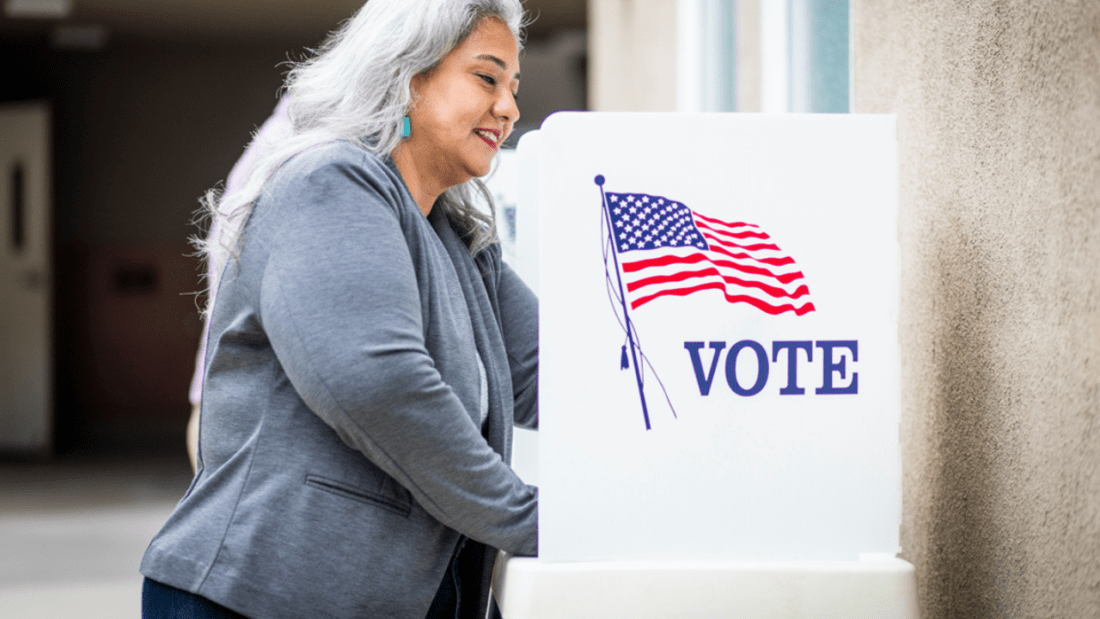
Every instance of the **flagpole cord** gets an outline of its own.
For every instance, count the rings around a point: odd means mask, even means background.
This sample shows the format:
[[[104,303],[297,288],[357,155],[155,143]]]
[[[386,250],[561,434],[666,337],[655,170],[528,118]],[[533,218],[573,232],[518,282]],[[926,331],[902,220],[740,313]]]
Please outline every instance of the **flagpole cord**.
[[[612,254],[622,302],[628,340],[639,392],[646,430],[650,430],[651,426],[645,397],[640,365],[638,364],[633,335],[633,325],[630,317],[620,271],[614,234],[614,229],[609,208],[603,186],[605,181],[604,175],[597,175],[594,182],[600,187],[601,197],[604,213],[608,228],[608,233],[612,248]]]

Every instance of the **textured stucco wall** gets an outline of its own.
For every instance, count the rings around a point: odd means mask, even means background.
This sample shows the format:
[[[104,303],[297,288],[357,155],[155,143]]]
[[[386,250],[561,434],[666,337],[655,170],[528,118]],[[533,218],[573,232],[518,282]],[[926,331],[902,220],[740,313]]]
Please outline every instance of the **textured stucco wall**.
[[[904,498],[902,555],[917,566],[923,619],[1017,617],[1100,618],[1100,2],[852,0],[853,112],[898,114],[901,170],[900,238],[903,259],[901,312]]]

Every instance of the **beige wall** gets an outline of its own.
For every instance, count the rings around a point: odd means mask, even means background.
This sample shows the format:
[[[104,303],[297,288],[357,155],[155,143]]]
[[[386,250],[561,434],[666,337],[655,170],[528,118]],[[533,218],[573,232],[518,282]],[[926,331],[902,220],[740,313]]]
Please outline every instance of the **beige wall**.
[[[736,0],[736,14],[735,19],[737,54],[737,93],[736,112],[762,112],[762,89],[761,6],[762,0]]]
[[[678,72],[685,68],[678,61],[677,37],[684,34],[678,26],[679,12],[676,0],[588,0],[589,65],[588,77],[589,109],[597,111],[675,111],[677,107]],[[737,66],[736,106],[739,112],[761,112],[761,0],[737,0],[735,17]]]
[[[854,112],[898,114],[901,170],[900,239],[903,259],[901,313],[904,493],[903,556],[917,566],[923,618],[1100,617],[1100,2],[852,0]]]
[[[676,106],[676,2],[672,0],[589,0],[589,109],[597,111],[674,111]]]

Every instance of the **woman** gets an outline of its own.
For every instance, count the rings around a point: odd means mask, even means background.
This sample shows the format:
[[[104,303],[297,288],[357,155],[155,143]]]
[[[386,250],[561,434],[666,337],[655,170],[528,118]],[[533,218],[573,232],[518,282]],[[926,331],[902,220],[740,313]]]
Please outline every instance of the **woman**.
[[[495,550],[536,555],[537,489],[524,484],[508,467],[512,423],[536,426],[537,322],[535,297],[501,260],[489,219],[470,207],[470,196],[519,116],[516,101],[521,10],[517,0],[371,0],[313,59],[291,72],[288,84],[294,133],[256,165],[242,191],[228,197],[218,238],[208,250],[220,275],[212,305],[196,479],[143,558],[145,617],[186,608],[197,616],[268,617],[484,617]]]

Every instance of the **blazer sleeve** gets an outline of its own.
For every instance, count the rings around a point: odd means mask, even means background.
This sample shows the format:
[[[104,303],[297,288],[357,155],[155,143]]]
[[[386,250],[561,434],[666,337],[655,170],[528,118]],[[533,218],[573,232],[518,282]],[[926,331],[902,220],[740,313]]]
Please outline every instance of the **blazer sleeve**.
[[[425,509],[444,524],[475,539],[516,554],[537,555],[537,489],[524,484],[485,441],[451,388],[443,380],[425,346],[420,295],[410,248],[400,225],[400,191],[380,164],[370,159],[365,162],[328,163],[277,188],[271,198],[294,206],[280,211],[290,213],[273,237],[259,295],[263,326],[286,374],[306,404],[346,442],[405,486]]]

